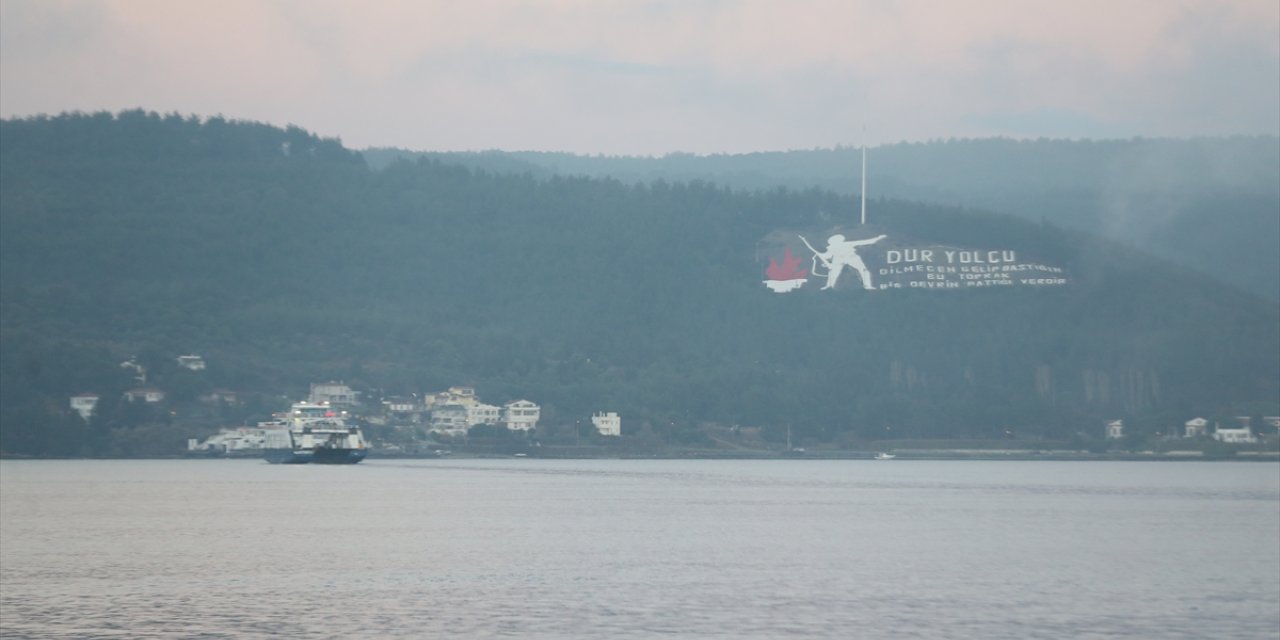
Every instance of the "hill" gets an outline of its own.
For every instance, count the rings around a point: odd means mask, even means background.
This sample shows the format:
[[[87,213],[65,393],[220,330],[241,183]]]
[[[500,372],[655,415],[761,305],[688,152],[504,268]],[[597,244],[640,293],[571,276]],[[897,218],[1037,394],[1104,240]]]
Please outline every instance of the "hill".
[[[836,291],[837,295],[777,295],[762,286],[761,242],[781,229],[830,229],[832,212],[852,211],[852,199],[820,188],[738,191],[704,181],[631,183],[613,179],[488,172],[421,158],[371,170],[359,154],[295,128],[128,112],[4,120],[0,129],[0,450],[25,454],[112,453],[121,432],[157,423],[243,418],[275,408],[316,380],[341,379],[374,395],[431,391],[468,383],[493,402],[526,397],[542,404],[548,424],[570,422],[600,410],[618,410],[627,432],[697,442],[701,423],[758,426],[778,440],[790,424],[797,438],[826,442],[898,434],[910,437],[1004,437],[1008,432],[1058,438],[1101,431],[1102,420],[1123,417],[1140,433],[1154,433],[1195,416],[1275,415],[1279,388],[1280,316],[1274,304],[1121,245],[1043,223],[892,199],[874,201],[877,229],[921,243],[1018,251],[1060,266],[1071,276],[1067,287],[963,291]],[[69,395],[92,390],[111,400],[133,383],[117,365],[135,355],[173,398],[165,411],[143,415],[138,407],[110,406],[88,426],[66,409]],[[202,415],[193,399],[217,386],[257,398],[236,412]],[[210,369],[196,374],[175,367],[172,358],[188,352],[204,355]]]
[[[870,196],[934,203],[950,207],[987,210],[1085,231],[1135,247],[1274,300],[1280,298],[1280,138],[1260,137],[1107,140],[1099,141],[980,139],[885,145],[870,150],[868,175]],[[397,158],[426,157],[496,172],[609,177],[634,185],[660,180],[679,182],[705,181],[743,190],[820,188],[851,196],[859,189],[860,151],[854,147],[729,155],[673,154],[661,157],[609,157],[537,152],[420,153],[391,149],[365,150],[364,155],[375,169]]]

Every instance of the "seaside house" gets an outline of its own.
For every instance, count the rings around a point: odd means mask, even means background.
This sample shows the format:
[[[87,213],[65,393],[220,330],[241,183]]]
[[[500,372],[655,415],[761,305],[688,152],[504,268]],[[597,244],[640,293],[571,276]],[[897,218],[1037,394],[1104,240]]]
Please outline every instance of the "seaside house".
[[[422,421],[425,411],[423,404],[414,394],[413,396],[399,396],[384,398],[382,404],[384,413],[393,420],[400,422],[418,423]]]
[[[177,362],[180,366],[189,370],[196,371],[205,370],[206,364],[202,357],[198,355],[182,355],[177,357]]]
[[[358,403],[357,394],[351,388],[340,381],[332,381],[325,383],[311,383],[308,401],[315,404],[327,404],[336,408],[348,408]]]
[[[394,414],[409,414],[419,410],[420,407],[415,397],[391,397],[383,399],[382,402],[385,410]]]
[[[430,409],[436,406],[454,405],[467,406],[480,402],[479,401],[474,388],[466,386],[454,386],[445,391],[429,394],[425,400],[425,404],[426,408]]]
[[[452,436],[465,436],[470,426],[467,421],[467,407],[455,404],[434,407],[431,411],[430,424],[430,431]]]
[[[1108,422],[1106,425],[1106,435],[1107,439],[1119,439],[1123,437],[1124,433],[1124,427],[1123,420],[1114,420]]]
[[[433,431],[454,435],[463,434],[471,427],[482,425],[503,425],[510,430],[527,431],[535,428],[540,416],[540,406],[527,400],[517,400],[500,407],[481,402],[473,386],[452,386],[448,390],[426,395],[424,405],[431,413],[431,426]]]
[[[467,411],[467,422],[469,426],[483,425],[495,425],[499,423],[501,416],[501,409],[496,406],[483,403],[478,401],[468,405],[464,405]]]
[[[1213,436],[1214,439],[1224,443],[1243,444],[1252,444],[1258,441],[1247,422],[1236,428],[1224,428],[1216,424]]]
[[[592,415],[592,423],[600,434],[604,436],[621,436],[620,416],[615,412],[599,412]]]
[[[91,393],[84,393],[70,397],[70,408],[75,411],[86,421],[90,420],[95,410],[100,398],[97,394]]]
[[[126,400],[130,402],[136,402],[141,401],[152,404],[156,403],[163,402],[165,398],[165,392],[159,389],[153,388],[137,388],[126,391],[123,395]]]
[[[517,431],[528,431],[535,428],[540,417],[540,406],[530,401],[521,399],[504,404],[501,422],[510,430]]]
[[[1184,426],[1184,438],[1205,437],[1208,433],[1208,421],[1204,418],[1198,417],[1186,422]]]
[[[214,389],[206,393],[200,395],[198,399],[202,403],[215,405],[222,403],[233,405],[239,404],[237,392],[226,389]]]

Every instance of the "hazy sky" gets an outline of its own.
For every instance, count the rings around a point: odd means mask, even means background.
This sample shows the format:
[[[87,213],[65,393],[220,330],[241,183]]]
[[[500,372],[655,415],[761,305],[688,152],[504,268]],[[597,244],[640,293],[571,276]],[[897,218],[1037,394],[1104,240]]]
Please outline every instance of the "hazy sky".
[[[421,150],[564,150],[582,153],[631,154],[743,152],[995,135],[1019,137],[1110,137],[1280,133],[1280,2],[1273,0],[677,0],[651,2],[594,0],[497,1],[283,0],[0,0],[0,116],[132,108],[290,124],[342,140],[348,147],[395,146]]]

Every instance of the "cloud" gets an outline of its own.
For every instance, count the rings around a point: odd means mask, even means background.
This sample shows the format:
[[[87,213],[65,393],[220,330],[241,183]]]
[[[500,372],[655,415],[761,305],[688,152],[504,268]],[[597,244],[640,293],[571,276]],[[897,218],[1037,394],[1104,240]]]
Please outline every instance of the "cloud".
[[[495,0],[477,3],[337,0],[215,1],[4,0],[0,7],[0,114],[6,117],[71,110],[142,108],[298,124],[350,144],[440,149],[563,149],[589,153],[738,152],[856,143],[864,123],[872,143],[962,136],[1165,135],[1280,132],[1280,9],[1274,0],[1085,0],[1069,3],[1030,3],[1008,0],[939,3],[929,0],[849,0],[642,2]]]
[[[965,129],[981,132],[985,135],[1000,135],[1025,138],[1044,137],[1048,138],[1089,139],[1125,137],[1127,132],[1123,128],[1068,109],[1042,107],[1024,111],[1006,111],[969,114],[958,119]]]

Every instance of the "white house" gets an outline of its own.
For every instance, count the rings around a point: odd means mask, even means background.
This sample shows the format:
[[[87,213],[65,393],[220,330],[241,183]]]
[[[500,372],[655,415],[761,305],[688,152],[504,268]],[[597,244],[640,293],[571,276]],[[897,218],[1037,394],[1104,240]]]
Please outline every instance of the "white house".
[[[1217,426],[1213,435],[1214,439],[1224,443],[1234,443],[1243,444],[1256,443],[1257,439],[1253,434],[1251,428],[1247,426],[1243,426],[1239,428],[1224,428]]]
[[[466,435],[469,427],[467,420],[467,407],[460,405],[445,405],[432,408],[430,422],[430,430],[448,435],[458,436]]]
[[[616,412],[599,412],[592,415],[592,423],[600,434],[606,436],[621,436],[620,418]]]
[[[147,403],[157,403],[162,402],[165,398],[165,392],[159,389],[153,388],[139,388],[129,390],[124,393],[124,398],[130,402],[143,401]]]
[[[418,405],[416,398],[392,397],[383,400],[383,404],[387,411],[395,413],[408,413],[418,410]]]
[[[540,406],[534,403],[523,399],[504,404],[503,410],[502,421],[509,430],[529,431],[535,428],[540,417]]]
[[[238,396],[237,392],[226,389],[214,389],[207,393],[200,395],[198,399],[207,404],[214,404],[225,403],[231,405],[239,404]]]
[[[1106,437],[1109,439],[1118,439],[1123,437],[1124,424],[1122,420],[1116,420],[1106,423]]]
[[[455,386],[450,388],[446,391],[430,394],[425,398],[425,407],[430,408],[437,406],[452,405],[468,406],[479,402],[478,398],[475,392],[474,388],[466,386]]]
[[[177,361],[180,366],[193,371],[198,371],[206,369],[206,364],[201,356],[195,355],[182,355],[177,357]]]
[[[467,413],[467,422],[469,426],[474,426],[482,424],[489,425],[496,425],[500,421],[501,415],[501,409],[495,405],[491,405],[479,402],[476,402],[465,406]]]
[[[95,410],[100,398],[97,394],[86,393],[70,397],[70,408],[78,413],[86,421],[90,420]]]
[[[1206,436],[1208,432],[1208,421],[1200,416],[1185,423],[1184,437],[1189,438]]]
[[[418,423],[422,421],[425,411],[420,399],[414,396],[398,396],[383,398],[381,402],[386,417],[396,421],[407,421],[413,423]],[[370,421],[380,419],[385,423],[386,419],[378,416],[367,416]]]
[[[327,404],[333,407],[342,408],[350,407],[358,402],[356,393],[348,386],[340,382],[331,381],[327,383],[311,383],[308,401],[315,404]]]

